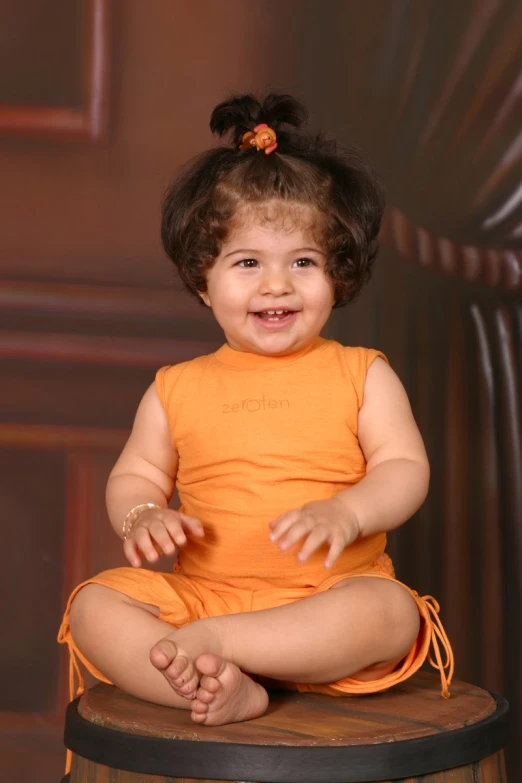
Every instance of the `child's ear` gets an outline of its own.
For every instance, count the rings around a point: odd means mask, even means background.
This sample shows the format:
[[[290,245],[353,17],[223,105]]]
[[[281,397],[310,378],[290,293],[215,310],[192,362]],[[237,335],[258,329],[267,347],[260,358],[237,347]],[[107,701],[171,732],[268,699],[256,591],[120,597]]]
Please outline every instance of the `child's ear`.
[[[198,294],[204,303],[207,307],[210,307],[210,299],[208,295],[208,292],[204,291],[198,291]]]

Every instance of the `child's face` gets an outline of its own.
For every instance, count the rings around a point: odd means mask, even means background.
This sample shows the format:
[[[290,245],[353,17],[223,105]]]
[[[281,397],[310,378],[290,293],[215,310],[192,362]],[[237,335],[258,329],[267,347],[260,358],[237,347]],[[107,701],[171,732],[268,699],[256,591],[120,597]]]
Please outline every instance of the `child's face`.
[[[200,294],[204,302],[211,308],[231,347],[238,350],[270,355],[282,355],[296,351],[310,343],[320,332],[329,317],[334,301],[333,283],[325,271],[326,259],[323,251],[307,227],[310,223],[310,211],[302,206],[299,211],[301,217],[288,225],[288,221],[273,219],[257,219],[251,208],[242,220],[236,220],[236,227],[231,230],[214,264],[207,273],[207,291]]]

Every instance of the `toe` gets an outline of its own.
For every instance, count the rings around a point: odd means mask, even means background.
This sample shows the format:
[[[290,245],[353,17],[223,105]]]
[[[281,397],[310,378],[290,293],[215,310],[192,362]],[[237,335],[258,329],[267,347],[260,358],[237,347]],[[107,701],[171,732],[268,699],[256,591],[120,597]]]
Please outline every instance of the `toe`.
[[[218,677],[224,670],[227,662],[219,656],[210,653],[206,653],[199,656],[196,660],[196,667],[201,674],[211,677]]]
[[[198,723],[203,723],[205,722],[207,718],[207,714],[206,713],[202,714],[199,714],[193,711],[191,713],[191,718],[193,722]]]
[[[175,684],[180,686],[185,684],[193,672],[187,671],[189,663],[186,657],[182,656],[178,656],[168,667],[166,670],[166,674],[175,682]]]
[[[207,691],[201,688],[196,692],[196,698],[199,702],[203,702],[204,704],[208,704],[212,702],[215,698],[215,694]]]
[[[188,682],[192,687],[194,691],[199,687],[200,683],[200,674],[194,669],[193,673]]]
[[[206,715],[208,709],[208,705],[196,698],[191,706],[192,712],[201,715]]]
[[[177,647],[175,643],[168,639],[162,639],[152,647],[149,656],[151,663],[158,668],[165,669],[176,658],[177,652]]]
[[[207,676],[203,676],[200,681],[200,687],[214,694],[218,691],[221,686],[219,682],[216,678]]]
[[[185,696],[189,696],[191,694],[196,692],[198,685],[197,678],[191,678],[191,680],[179,689],[181,693]]]
[[[187,671],[188,665],[188,660],[184,657],[179,657],[169,666],[166,673],[174,680],[179,682],[180,686],[181,685],[185,684],[189,678],[189,672]]]

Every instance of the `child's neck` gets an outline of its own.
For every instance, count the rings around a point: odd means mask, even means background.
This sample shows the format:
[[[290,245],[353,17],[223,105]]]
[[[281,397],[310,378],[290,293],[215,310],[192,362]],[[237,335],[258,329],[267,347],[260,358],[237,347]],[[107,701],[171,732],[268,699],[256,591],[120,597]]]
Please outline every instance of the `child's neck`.
[[[302,357],[314,351],[327,341],[319,336],[302,346],[279,354],[255,351],[241,350],[232,345],[227,342],[217,351],[215,355],[217,359],[223,363],[237,368],[252,369],[277,366],[281,366],[293,362]]]

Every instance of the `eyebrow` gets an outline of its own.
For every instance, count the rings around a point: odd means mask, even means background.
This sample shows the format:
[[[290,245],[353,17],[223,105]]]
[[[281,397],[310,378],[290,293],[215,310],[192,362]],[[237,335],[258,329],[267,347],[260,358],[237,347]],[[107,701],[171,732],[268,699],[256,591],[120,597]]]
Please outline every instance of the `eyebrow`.
[[[241,253],[244,254],[256,254],[260,252],[258,250],[250,249],[238,249],[226,254],[223,258],[226,258],[232,255]],[[292,253],[309,252],[314,252],[319,254],[324,255],[323,251],[316,247],[303,247],[291,251]]]

